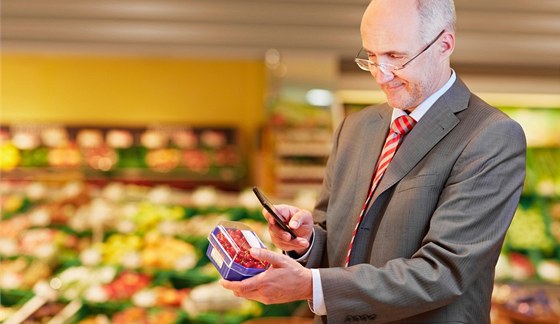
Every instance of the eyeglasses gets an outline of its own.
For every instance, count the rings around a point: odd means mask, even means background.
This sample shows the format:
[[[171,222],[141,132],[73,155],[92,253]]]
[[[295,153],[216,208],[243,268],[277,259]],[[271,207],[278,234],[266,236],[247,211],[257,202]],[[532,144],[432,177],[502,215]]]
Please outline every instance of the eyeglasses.
[[[355,61],[359,68],[365,71],[373,71],[377,68],[382,72],[387,75],[391,75],[398,71],[403,69],[410,63],[419,56],[431,47],[441,36],[446,30],[442,30],[435,38],[418,53],[410,59],[404,63],[398,66],[393,64],[383,63],[377,63],[372,61],[368,59],[359,58],[359,57],[364,49],[362,47],[360,50],[354,61]]]

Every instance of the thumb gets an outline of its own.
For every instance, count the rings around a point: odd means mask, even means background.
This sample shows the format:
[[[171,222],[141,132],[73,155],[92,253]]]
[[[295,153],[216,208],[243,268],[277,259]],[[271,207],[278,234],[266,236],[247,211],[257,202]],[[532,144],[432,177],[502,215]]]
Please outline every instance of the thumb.
[[[303,226],[308,226],[313,224],[313,220],[311,214],[306,210],[299,210],[291,217],[289,225],[292,229],[298,229]]]
[[[266,261],[276,268],[281,267],[286,267],[287,265],[286,258],[290,258],[286,256],[263,248],[250,248],[250,252],[252,256],[261,261]]]

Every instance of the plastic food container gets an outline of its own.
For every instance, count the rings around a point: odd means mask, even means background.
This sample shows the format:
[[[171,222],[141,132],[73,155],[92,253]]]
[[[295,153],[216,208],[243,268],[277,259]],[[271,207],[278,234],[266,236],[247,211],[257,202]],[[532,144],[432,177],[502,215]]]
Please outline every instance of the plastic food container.
[[[264,271],[269,267],[268,263],[262,262],[252,257],[249,251],[251,247],[265,248],[265,246],[255,233],[246,225],[240,222],[228,221],[221,221],[210,234],[208,238],[210,243],[206,253],[208,257],[217,269],[223,278],[232,281],[239,281],[253,276]]]

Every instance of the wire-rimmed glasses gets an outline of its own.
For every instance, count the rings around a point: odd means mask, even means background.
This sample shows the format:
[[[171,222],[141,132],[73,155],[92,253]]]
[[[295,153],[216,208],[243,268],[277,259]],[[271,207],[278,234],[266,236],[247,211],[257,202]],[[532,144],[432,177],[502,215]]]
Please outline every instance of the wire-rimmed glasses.
[[[393,74],[398,71],[403,69],[410,63],[419,56],[430,48],[441,36],[446,30],[442,30],[437,36],[418,53],[404,63],[397,65],[392,64],[388,63],[377,63],[372,61],[368,59],[360,58],[361,53],[366,51],[362,48],[360,50],[354,60],[360,69],[367,71],[375,71],[375,69],[381,70],[384,74],[389,75]]]

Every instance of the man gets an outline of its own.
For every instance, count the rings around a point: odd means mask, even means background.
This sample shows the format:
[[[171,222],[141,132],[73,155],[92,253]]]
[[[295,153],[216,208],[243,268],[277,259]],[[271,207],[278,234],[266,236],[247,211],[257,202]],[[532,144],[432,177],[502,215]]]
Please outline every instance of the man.
[[[267,303],[277,303],[308,299],[313,311],[327,323],[361,322],[382,323],[391,322],[414,323],[488,323],[495,265],[507,230],[517,206],[525,174],[525,137],[519,125],[471,93],[450,67],[450,56],[455,46],[455,12],[452,0],[373,0],[364,14],[361,29],[364,58],[359,57],[355,60],[362,69],[369,70],[387,97],[387,103],[367,108],[346,118],[336,132],[321,195],[313,212],[314,224],[310,212],[290,206],[277,206],[299,237],[292,240],[265,212],[273,242],[287,253],[283,255],[260,249],[251,252],[257,258],[270,261],[273,267],[256,277],[239,282],[222,281],[222,285],[237,295]],[[389,131],[392,123],[409,132]]]

